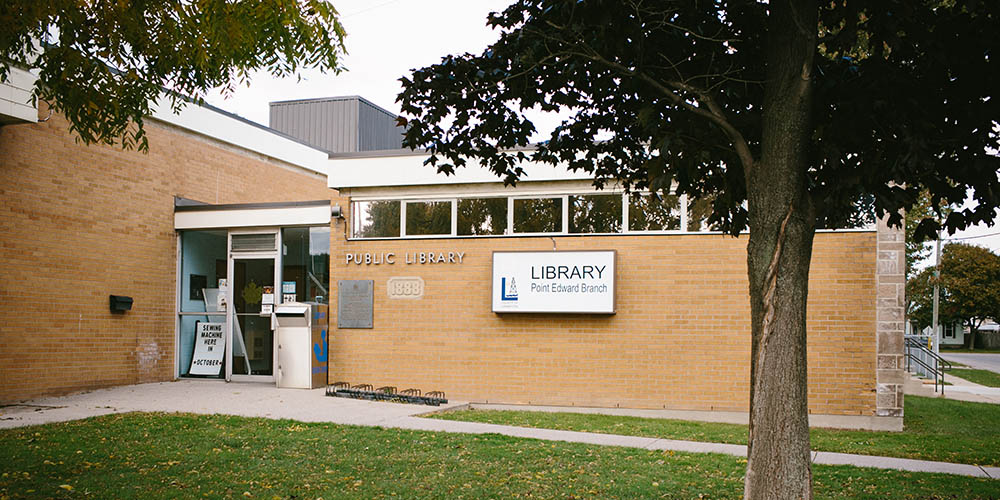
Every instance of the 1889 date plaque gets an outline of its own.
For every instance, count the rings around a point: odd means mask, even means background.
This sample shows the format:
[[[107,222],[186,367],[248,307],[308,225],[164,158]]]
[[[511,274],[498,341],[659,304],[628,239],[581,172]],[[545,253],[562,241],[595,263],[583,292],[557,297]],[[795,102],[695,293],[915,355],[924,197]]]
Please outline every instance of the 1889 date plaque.
[[[338,280],[338,328],[360,328],[369,329],[373,328],[373,298],[374,280]]]

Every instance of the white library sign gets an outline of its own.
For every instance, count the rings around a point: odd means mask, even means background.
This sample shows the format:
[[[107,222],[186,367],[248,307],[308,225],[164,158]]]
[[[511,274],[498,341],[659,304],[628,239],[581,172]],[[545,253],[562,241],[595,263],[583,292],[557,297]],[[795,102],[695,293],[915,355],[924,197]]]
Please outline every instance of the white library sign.
[[[524,313],[570,313],[615,314],[615,276],[616,252],[612,250],[595,251],[554,251],[494,252],[492,266],[492,311],[499,313],[513,312]]]

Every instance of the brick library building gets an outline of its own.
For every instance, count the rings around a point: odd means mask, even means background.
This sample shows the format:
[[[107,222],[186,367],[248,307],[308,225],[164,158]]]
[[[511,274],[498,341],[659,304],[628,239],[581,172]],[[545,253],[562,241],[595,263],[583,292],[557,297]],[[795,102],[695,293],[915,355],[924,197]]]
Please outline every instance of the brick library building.
[[[0,403],[114,386],[192,378],[211,383],[275,383],[280,386],[304,365],[314,388],[338,382],[442,391],[451,399],[488,403],[663,409],[694,416],[701,412],[748,412],[750,316],[745,237],[723,235],[706,223],[704,203],[683,197],[594,188],[587,174],[527,163],[525,179],[512,189],[474,162],[447,178],[424,166],[424,153],[403,149],[394,116],[360,96],[272,102],[268,128],[208,106],[190,104],[177,114],[161,105],[146,122],[149,153],[77,143],[62,115],[24,104],[33,82],[29,73],[14,73],[0,100],[0,156],[4,280],[0,284],[0,299],[9,309],[0,329]],[[903,410],[903,235],[880,222],[868,228],[817,232],[809,281],[808,325],[809,407],[812,425],[902,430]],[[307,321],[320,335],[304,346],[300,362],[282,358],[278,332],[297,304],[313,304]]]

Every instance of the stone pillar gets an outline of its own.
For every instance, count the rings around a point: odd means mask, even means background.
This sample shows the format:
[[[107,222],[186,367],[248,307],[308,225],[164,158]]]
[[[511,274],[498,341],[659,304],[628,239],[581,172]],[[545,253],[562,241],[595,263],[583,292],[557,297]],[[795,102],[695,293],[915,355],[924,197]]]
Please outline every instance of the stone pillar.
[[[903,398],[904,370],[905,282],[905,234],[902,227],[890,227],[884,217],[877,224],[877,253],[876,282],[877,286],[876,321],[877,362],[876,383],[877,390],[876,401],[876,416],[885,417],[903,417]]]

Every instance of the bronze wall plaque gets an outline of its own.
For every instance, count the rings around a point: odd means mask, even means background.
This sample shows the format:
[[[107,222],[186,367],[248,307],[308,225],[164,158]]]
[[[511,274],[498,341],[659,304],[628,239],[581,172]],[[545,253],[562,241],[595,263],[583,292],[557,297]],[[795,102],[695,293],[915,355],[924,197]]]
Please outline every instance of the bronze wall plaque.
[[[348,328],[369,329],[373,328],[373,314],[374,280],[338,280],[338,328]]]

